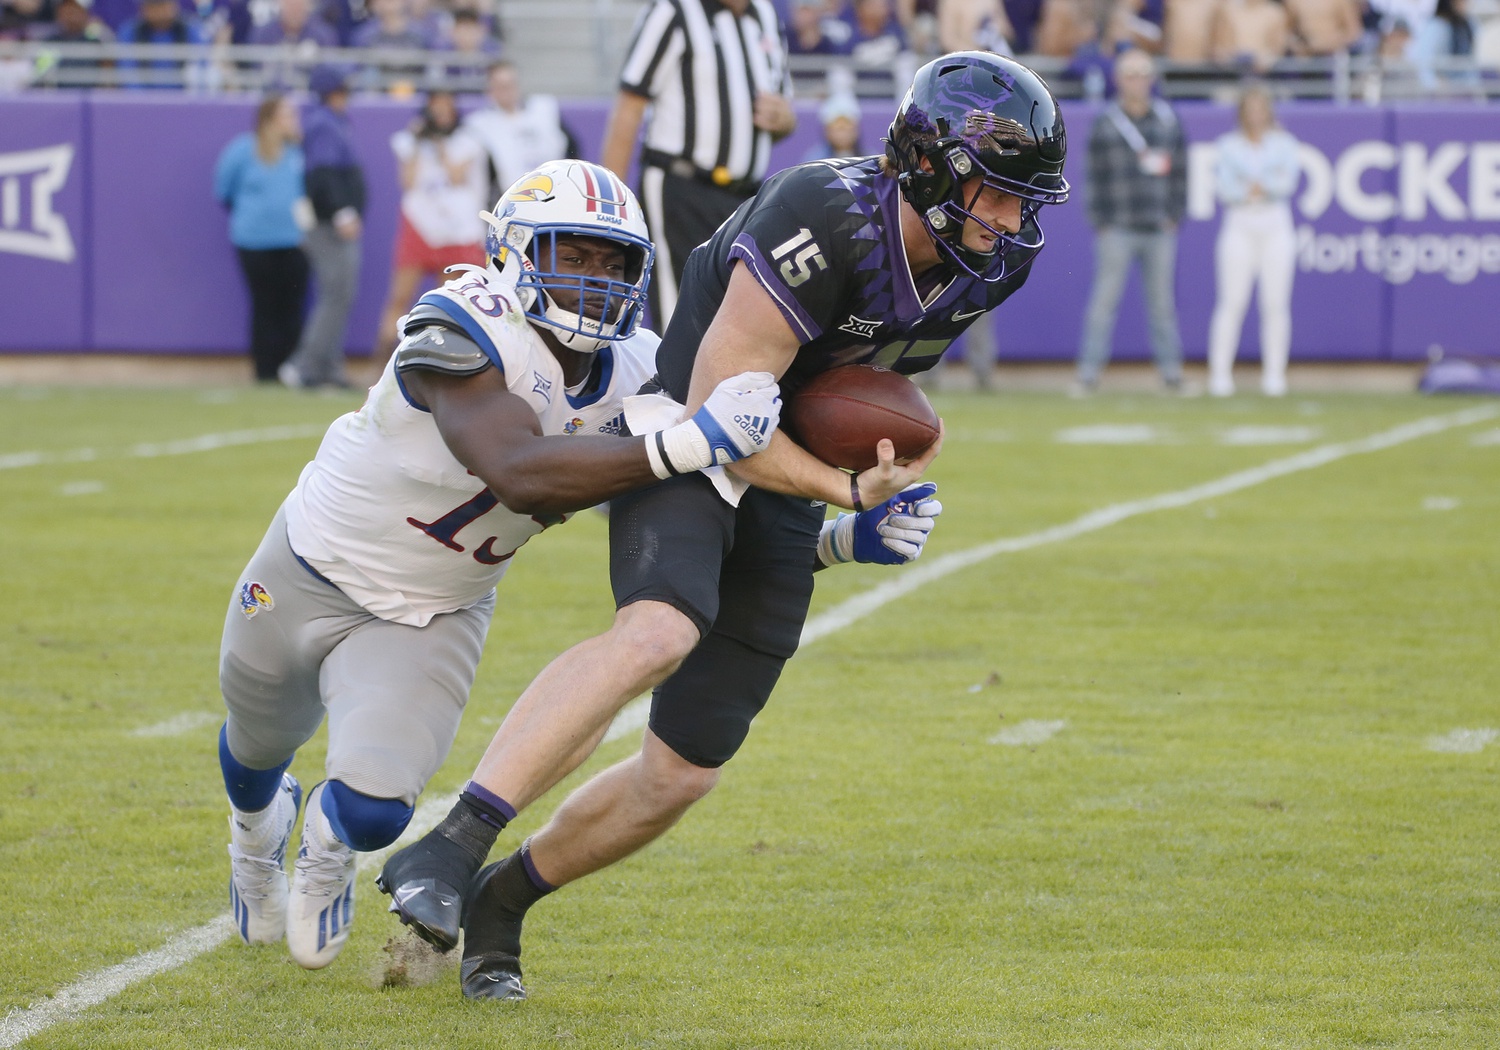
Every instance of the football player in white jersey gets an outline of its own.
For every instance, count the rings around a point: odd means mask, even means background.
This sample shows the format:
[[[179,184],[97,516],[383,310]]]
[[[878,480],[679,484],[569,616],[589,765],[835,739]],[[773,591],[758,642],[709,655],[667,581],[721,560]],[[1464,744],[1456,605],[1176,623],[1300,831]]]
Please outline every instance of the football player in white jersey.
[[[306,968],[326,967],[346,944],[353,915],[355,854],[392,844],[408,824],[417,796],[448,754],[476,672],[501,577],[515,551],[536,533],[576,512],[660,479],[736,460],[766,448],[779,418],[778,387],[768,373],[745,373],[725,382],[694,416],[643,436],[623,434],[623,401],[654,374],[657,336],[637,327],[654,256],[636,199],[606,168],[576,160],[543,164],[516,182],[488,214],[487,267],[470,267],[422,298],[403,322],[403,339],[361,409],[335,420],[235,586],[223,632],[219,678],[228,714],[219,738],[219,755],[230,806],[231,899],[237,931],[248,944],[286,942],[293,959]],[[326,717],[330,726],[325,778],[309,794],[298,856],[289,881],[283,865],[302,790],[286,767]]]

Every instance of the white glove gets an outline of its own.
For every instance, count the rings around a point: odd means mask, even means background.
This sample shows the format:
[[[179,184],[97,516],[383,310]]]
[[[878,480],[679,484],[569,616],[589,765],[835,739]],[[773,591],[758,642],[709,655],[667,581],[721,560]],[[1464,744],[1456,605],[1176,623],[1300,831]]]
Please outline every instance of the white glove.
[[[928,482],[906,490],[877,507],[854,514],[839,514],[835,520],[823,523],[818,544],[818,556],[825,567],[850,561],[895,565],[910,562],[920,556],[943,505],[935,498],[936,485]]]
[[[730,463],[762,451],[767,447],[778,424],[781,405],[778,386],[773,375],[767,372],[747,372],[728,378],[719,384],[701,407],[690,419],[665,430],[646,435],[646,445],[652,471],[661,479],[713,466]]]

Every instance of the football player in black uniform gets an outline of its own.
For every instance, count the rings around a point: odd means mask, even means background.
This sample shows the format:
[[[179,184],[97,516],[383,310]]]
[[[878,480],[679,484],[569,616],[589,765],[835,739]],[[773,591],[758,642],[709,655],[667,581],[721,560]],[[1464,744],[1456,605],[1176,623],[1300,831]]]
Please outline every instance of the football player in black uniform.
[[[541,895],[629,855],[663,833],[716,784],[720,768],[738,749],[800,638],[818,566],[851,559],[899,564],[919,553],[934,511],[931,485],[917,485],[942,439],[909,464],[897,464],[889,441],[880,442],[878,466],[852,475],[821,463],[778,432],[768,449],[729,468],[748,490],[690,473],[612,501],[610,522],[611,576],[618,609],[613,628],[554,659],[517,701],[450,815],[419,842],[391,857],[378,881],[403,921],[444,951],[464,932],[463,991],[473,998],[523,998],[519,961],[522,916]],[[774,176],[689,258],[678,305],[658,352],[658,379],[664,391],[693,410],[729,374],[761,370],[775,374],[788,397],[811,375],[839,364],[871,362],[908,374],[931,368],[954,338],[1021,286],[1042,243],[1039,207],[1066,201],[1064,124],[1056,101],[1039,76],[1011,59],[977,51],[942,56],[919,70],[891,126],[885,156],[805,164]],[[548,824],[506,859],[479,871],[501,827],[591,754],[615,713],[631,698],[654,686],[651,716],[640,752],[591,779],[566,799]],[[824,522],[823,504],[877,510]]]

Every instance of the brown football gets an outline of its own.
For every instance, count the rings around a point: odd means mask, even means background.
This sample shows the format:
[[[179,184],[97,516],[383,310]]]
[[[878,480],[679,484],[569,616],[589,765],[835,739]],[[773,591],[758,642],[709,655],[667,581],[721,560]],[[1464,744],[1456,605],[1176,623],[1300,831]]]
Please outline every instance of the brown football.
[[[842,365],[817,374],[796,392],[783,412],[782,423],[791,438],[824,463],[851,470],[865,470],[877,464],[876,445],[881,438],[892,439],[898,461],[910,460],[925,450],[939,435],[939,418],[921,389],[901,374],[876,365]]]

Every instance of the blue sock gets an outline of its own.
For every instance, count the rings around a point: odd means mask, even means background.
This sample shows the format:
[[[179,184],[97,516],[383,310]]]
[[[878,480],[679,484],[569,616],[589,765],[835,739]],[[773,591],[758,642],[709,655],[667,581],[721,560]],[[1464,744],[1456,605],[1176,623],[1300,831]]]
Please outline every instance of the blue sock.
[[[250,813],[262,811],[271,803],[280,785],[282,775],[292,762],[291,758],[274,768],[263,770],[252,769],[239,762],[232,754],[227,743],[227,722],[219,734],[219,758],[226,792],[232,805],[242,812]]]
[[[356,851],[367,852],[383,848],[396,840],[411,820],[414,808],[399,799],[376,798],[356,791],[339,780],[329,780],[321,796],[321,807],[334,833],[340,840]]]

